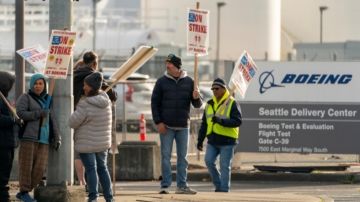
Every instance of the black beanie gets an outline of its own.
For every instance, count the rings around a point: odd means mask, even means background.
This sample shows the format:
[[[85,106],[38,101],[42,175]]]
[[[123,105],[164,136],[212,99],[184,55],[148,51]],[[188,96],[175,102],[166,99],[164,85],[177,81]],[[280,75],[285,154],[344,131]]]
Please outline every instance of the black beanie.
[[[95,72],[89,75],[85,78],[84,82],[88,83],[86,84],[93,88],[93,90],[97,91],[100,90],[100,89],[102,85],[103,77],[102,73],[98,72]]]
[[[179,69],[181,69],[182,62],[180,57],[173,54],[169,54],[166,60],[167,62],[171,62],[173,65]]]
[[[12,87],[15,81],[15,75],[11,74],[8,72],[4,71],[0,71],[0,90],[4,92],[9,92]]]
[[[213,85],[218,85],[224,87],[222,88],[226,88],[226,84],[225,80],[224,80],[220,78],[216,78],[213,82],[212,86]]]

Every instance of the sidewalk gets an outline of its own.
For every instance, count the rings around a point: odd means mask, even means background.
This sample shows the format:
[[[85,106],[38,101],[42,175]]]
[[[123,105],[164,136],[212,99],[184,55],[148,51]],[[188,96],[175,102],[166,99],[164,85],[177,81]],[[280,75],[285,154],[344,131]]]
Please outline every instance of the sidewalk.
[[[261,202],[265,201],[270,202],[325,202],[329,202],[334,201],[328,197],[294,194],[288,193],[284,194],[266,193],[250,193],[238,192],[222,193],[214,192],[211,188],[207,191],[201,191],[194,195],[175,194],[175,188],[170,189],[170,194],[158,194],[158,190],[153,187],[142,187],[137,190],[124,190],[121,186],[120,181],[116,185],[117,189],[116,192],[115,201],[144,201],[149,202],[164,201],[192,201],[196,202],[213,201],[236,201]],[[233,169],[231,179],[233,181],[273,181],[281,183],[283,181],[310,182],[341,182],[354,176],[356,179],[360,179],[360,166],[357,164],[352,165],[347,171],[325,171],[309,173],[271,172],[261,172],[254,169],[252,164],[246,164],[237,169]],[[211,177],[202,159],[199,161],[194,157],[189,159],[188,177],[187,182],[211,182]],[[176,162],[176,158],[172,158],[173,172],[173,181],[176,181],[176,170],[175,166]],[[15,198],[16,190],[11,190],[11,196],[14,201],[20,201]],[[105,202],[102,196],[97,199],[101,202]],[[285,164],[275,164],[278,166],[282,166]],[[299,166],[300,164],[289,164]],[[84,195],[84,201],[87,199]]]
[[[254,193],[237,193],[233,192],[227,193],[203,192],[198,193],[194,195],[174,194],[174,190],[169,194],[158,194],[157,191],[152,190],[136,191],[128,191],[116,190],[115,202],[134,202],[136,201],[151,202],[186,201],[198,202],[213,201],[236,201],[259,202],[290,202],[329,202],[333,200],[326,198],[315,197],[307,195],[289,194]],[[11,198],[15,201],[21,201],[15,198],[16,191],[12,189],[11,194]],[[102,196],[98,198],[98,202],[105,202]],[[84,201],[87,199],[84,197]],[[33,193],[30,194],[33,195]]]

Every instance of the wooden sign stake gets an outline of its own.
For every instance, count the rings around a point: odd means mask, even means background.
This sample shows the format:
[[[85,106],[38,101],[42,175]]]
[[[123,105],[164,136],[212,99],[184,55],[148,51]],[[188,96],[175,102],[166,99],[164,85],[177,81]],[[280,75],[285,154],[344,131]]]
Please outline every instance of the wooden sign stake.
[[[0,94],[0,95],[3,100],[11,111],[16,118],[19,119],[18,115],[16,113],[8,102],[5,97],[2,93],[1,91]]]
[[[198,89],[198,55],[199,54],[195,53],[194,60],[194,91]],[[200,5],[200,4],[198,1],[196,4],[196,9],[199,9]]]

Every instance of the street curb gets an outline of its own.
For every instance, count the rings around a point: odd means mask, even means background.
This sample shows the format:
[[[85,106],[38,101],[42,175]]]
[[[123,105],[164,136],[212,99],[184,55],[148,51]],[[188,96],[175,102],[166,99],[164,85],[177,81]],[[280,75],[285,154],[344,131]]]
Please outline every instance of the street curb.
[[[340,183],[345,180],[349,179],[354,175],[358,182],[360,179],[360,173],[351,172],[337,173],[274,173],[259,172],[255,173],[231,173],[231,181],[291,181],[314,182],[335,182]],[[187,181],[211,181],[211,175],[207,172],[188,172]],[[177,173],[173,172],[173,180],[176,180],[176,174]]]

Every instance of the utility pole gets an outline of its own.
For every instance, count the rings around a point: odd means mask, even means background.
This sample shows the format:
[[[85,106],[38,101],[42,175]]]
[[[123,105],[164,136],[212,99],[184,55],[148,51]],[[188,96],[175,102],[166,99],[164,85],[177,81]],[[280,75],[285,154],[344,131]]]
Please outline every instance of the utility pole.
[[[47,173],[47,184],[59,184],[65,180],[70,184],[73,182],[73,152],[69,152],[73,150],[73,132],[68,125],[68,120],[73,110],[72,81],[73,77],[72,70],[73,62],[70,58],[70,68],[68,68],[68,75],[66,80],[58,79],[55,84],[53,96],[53,106],[61,134],[62,140],[62,144],[60,148],[57,152],[54,150],[50,150],[49,163]],[[63,30],[65,26],[71,32],[72,23],[72,0],[64,0],[60,1],[49,1],[49,37],[52,30]]]
[[[25,61],[22,56],[16,53],[16,50],[23,49],[24,47],[24,10],[25,4],[23,0],[16,0],[16,4],[15,15],[16,15],[15,22],[15,61],[14,68],[16,77],[17,77],[15,81],[15,100],[17,100],[20,96],[20,95],[24,93],[25,89],[24,80],[25,65]]]
[[[47,171],[46,186],[39,186],[35,188],[34,197],[39,201],[66,202],[73,202],[84,201],[85,191],[83,187],[79,186],[72,186],[74,173],[73,154],[73,131],[68,124],[68,119],[73,111],[73,59],[71,58],[66,79],[57,79],[54,87],[52,99],[53,103],[53,109],[59,129],[62,140],[61,146],[57,152],[54,148],[49,148],[49,155]],[[58,1],[49,0],[49,37],[52,30],[63,30],[65,26],[70,32],[72,27],[72,10],[73,0],[56,0]]]

